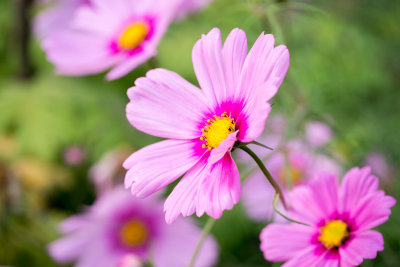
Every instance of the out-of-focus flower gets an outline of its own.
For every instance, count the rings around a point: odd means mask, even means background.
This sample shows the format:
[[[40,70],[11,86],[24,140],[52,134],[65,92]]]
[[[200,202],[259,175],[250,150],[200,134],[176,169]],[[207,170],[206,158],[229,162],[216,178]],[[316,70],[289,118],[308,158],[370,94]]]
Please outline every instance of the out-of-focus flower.
[[[57,73],[74,76],[94,74],[113,68],[105,77],[109,80],[120,78],[156,54],[156,48],[171,21],[174,17],[181,0],[164,0],[160,1],[150,0],[143,1],[133,0],[129,1],[123,0],[90,0],[90,5],[83,5],[74,11],[72,20],[65,29],[61,29],[47,36],[42,42],[42,46],[47,55],[47,59],[55,65]]]
[[[85,213],[70,217],[61,224],[60,230],[65,236],[51,243],[48,248],[50,254],[57,262],[64,263],[76,261],[78,266],[133,266],[128,263],[136,264],[139,258],[142,262],[151,261],[155,267],[187,266],[194,251],[197,243],[201,235],[201,231],[190,218],[178,220],[174,225],[168,226],[164,221],[163,217],[162,202],[154,196],[146,199],[138,199],[122,188],[117,188],[100,197]],[[194,266],[203,267],[214,265],[219,249],[211,236],[206,239]]]
[[[340,174],[341,169],[337,163],[325,155],[315,153],[306,145],[300,141],[291,141],[285,146],[274,152],[265,162],[267,168],[285,193],[288,193],[294,186],[306,183],[313,178],[315,173],[322,171],[332,172],[336,174]],[[260,221],[264,221],[273,219],[275,214],[272,205],[275,192],[264,176],[261,171],[257,170],[247,178],[243,185],[243,203],[245,210],[252,219]]]
[[[290,195],[291,208],[288,212],[292,218],[307,224],[308,226],[293,223],[285,224],[274,223],[267,226],[260,235],[261,243],[260,247],[266,259],[272,261],[287,261],[283,266],[296,266],[300,267],[317,266],[356,266],[362,263],[363,259],[371,259],[376,257],[377,251],[383,250],[383,238],[380,233],[371,229],[385,222],[391,213],[390,208],[395,204],[395,200],[378,189],[378,179],[370,173],[370,167],[361,168],[353,168],[347,173],[339,187],[337,176],[326,173],[320,173],[318,177],[307,185],[297,187]]]
[[[213,0],[183,0],[181,5],[177,12],[177,16],[176,14],[177,19],[181,19],[185,17],[186,15],[190,13],[197,12],[207,7]]]
[[[44,3],[50,6],[38,14],[34,21],[34,30],[36,35],[41,39],[42,39],[51,34],[63,29],[67,28],[72,19],[75,12],[78,8],[84,5],[88,5],[90,0],[49,0]]]
[[[175,73],[164,69],[149,70],[145,78],[136,79],[135,86],[127,91],[131,101],[127,106],[127,118],[134,127],[149,134],[169,139],[146,147],[131,155],[123,164],[128,171],[125,180],[125,186],[131,188],[133,194],[140,197],[145,197],[159,190],[186,173],[169,196],[165,203],[166,221],[171,224],[180,214],[188,216],[196,212],[198,217],[205,213],[215,218],[220,218],[224,209],[230,209],[239,201],[241,193],[239,171],[229,152],[236,141],[251,142],[261,135],[271,107],[268,102],[276,93],[286,74],[289,64],[289,54],[287,48],[282,45],[274,47],[274,36],[261,34],[248,54],[246,35],[241,29],[234,29],[227,38],[223,47],[219,29],[215,28],[201,38],[194,47],[192,55],[195,72],[202,90],[192,85]]]
[[[64,161],[67,165],[73,166],[77,166],[81,164],[82,164],[85,159],[85,154],[83,148],[79,146],[75,145],[76,146],[71,146],[66,148],[63,153],[63,157]]]
[[[107,153],[90,169],[89,174],[90,179],[92,180],[96,187],[97,194],[102,194],[113,188],[117,185],[123,183],[123,179],[125,175],[125,170],[122,166],[125,159],[131,154],[133,150],[128,148],[123,147],[115,149]]]
[[[117,267],[141,267],[143,266],[142,262],[139,257],[138,257],[133,254],[127,254],[127,255],[123,257],[119,263],[118,262]]]
[[[365,159],[367,165],[371,166],[372,172],[373,173],[377,175],[381,180],[384,186],[387,187],[393,184],[395,176],[395,172],[394,168],[390,165],[383,154],[378,152],[373,152],[368,155],[367,154],[366,161]]]
[[[332,139],[333,135],[331,128],[327,125],[321,122],[315,121],[311,121],[313,122],[309,122],[306,126],[306,138],[311,146],[314,147],[319,147],[325,144]]]
[[[318,138],[322,128],[329,129],[329,127],[322,123],[314,121],[307,123],[304,138],[286,141],[288,127],[286,118],[282,115],[278,114],[270,117],[263,135],[257,140],[261,143],[267,145],[275,150],[269,150],[259,146],[254,146],[253,150],[264,162],[267,168],[283,190],[286,195],[295,185],[306,183],[313,178],[314,174],[320,171],[328,171],[337,174],[341,174],[341,167],[332,159],[324,154],[316,152],[315,142]],[[249,177],[243,182],[243,203],[245,210],[252,219],[260,221],[265,221],[273,219],[278,219],[281,217],[274,217],[275,213],[272,204],[275,192],[262,173],[258,169],[254,171],[254,166],[249,157],[239,150],[237,153],[238,160],[242,163],[244,170],[250,173]],[[318,136],[310,140],[309,136]],[[325,142],[329,141],[326,137]],[[320,146],[324,143],[319,142]]]

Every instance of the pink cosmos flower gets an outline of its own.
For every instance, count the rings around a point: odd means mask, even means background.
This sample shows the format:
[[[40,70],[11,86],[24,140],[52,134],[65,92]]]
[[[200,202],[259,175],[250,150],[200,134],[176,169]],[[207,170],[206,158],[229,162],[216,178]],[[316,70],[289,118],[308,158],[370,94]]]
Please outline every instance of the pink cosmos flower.
[[[77,145],[73,145],[73,146],[68,147],[64,150],[63,155],[64,162],[68,165],[73,166],[78,166],[84,162],[85,158],[85,153],[83,147]]]
[[[325,171],[331,172],[336,174],[340,174],[341,168],[335,161],[324,155],[316,153],[301,141],[297,140],[286,143],[287,145],[276,150],[265,161],[265,165],[275,179],[278,183],[286,195],[294,186],[307,183],[314,177],[314,173]],[[265,221],[273,219],[279,219],[280,217],[276,217],[272,204],[274,199],[275,191],[266,179],[262,172],[257,170],[248,177],[243,184],[243,203],[245,210],[252,219],[259,221]]]
[[[315,121],[310,121],[306,126],[306,137],[312,147],[319,147],[325,144],[332,139],[333,135],[332,129],[327,125],[321,122]]]
[[[260,233],[261,248],[266,259],[272,261],[286,261],[285,267],[294,266],[298,267],[321,266],[340,266],[345,267],[356,266],[362,263],[363,259],[372,259],[376,257],[377,251],[383,251],[383,238],[380,233],[371,229],[385,222],[391,213],[390,208],[395,204],[395,200],[378,189],[378,179],[370,173],[370,167],[351,169],[344,177],[340,185],[336,176],[328,173],[320,173],[318,179],[313,180],[309,185],[297,187],[290,196],[291,203],[290,216],[294,219],[309,224],[308,226],[291,223],[287,224],[270,224]]]
[[[181,5],[179,9],[178,10],[176,17],[179,19],[180,19],[184,18],[187,14],[195,12],[197,12],[202,9],[206,8],[213,0],[183,0]]]
[[[51,6],[42,11],[35,17],[34,22],[34,30],[36,35],[41,39],[42,39],[49,35],[58,31],[58,30],[66,28],[71,21],[76,10],[80,7],[84,5],[88,5],[90,0],[49,0],[45,2]]]
[[[76,266],[85,267],[101,266],[114,267],[139,267],[138,259],[143,262],[151,261],[155,267],[187,266],[201,235],[201,231],[190,218],[178,220],[174,225],[166,225],[163,218],[162,201],[156,197],[145,199],[138,199],[122,188],[117,188],[101,196],[85,213],[70,217],[61,224],[61,231],[65,236],[49,245],[49,253],[58,263],[68,263],[76,260]],[[216,260],[218,248],[214,239],[210,236],[205,241],[195,265],[199,267],[213,266]]]
[[[289,63],[288,49],[282,45],[274,47],[274,39],[272,35],[261,34],[248,54],[246,35],[241,29],[233,29],[222,46],[219,28],[214,28],[194,45],[192,56],[194,68],[201,90],[188,82],[175,73],[164,69],[149,70],[145,78],[140,78],[135,82],[135,86],[127,91],[131,102],[127,105],[127,118],[132,125],[143,132],[168,139],[146,147],[133,154],[124,162],[124,166],[128,171],[125,178],[125,185],[136,196],[145,197],[159,190],[185,174],[165,202],[166,220],[170,224],[180,213],[187,217],[195,212],[200,217],[204,212],[215,218],[220,218],[224,209],[230,209],[240,200],[240,179],[237,167],[229,152],[236,141],[249,142],[259,137],[263,130],[271,107],[268,102],[276,93],[287,71]]]
[[[164,0],[160,1],[150,0],[141,1],[135,0],[128,1],[124,0],[90,0],[90,5],[81,5],[78,9],[74,10],[73,17],[66,28],[52,33],[43,40],[42,46],[46,53],[47,59],[55,65],[57,74],[77,76],[99,73],[111,68],[106,77],[109,80],[120,78],[156,54],[156,48],[171,21],[174,17],[181,0]]]

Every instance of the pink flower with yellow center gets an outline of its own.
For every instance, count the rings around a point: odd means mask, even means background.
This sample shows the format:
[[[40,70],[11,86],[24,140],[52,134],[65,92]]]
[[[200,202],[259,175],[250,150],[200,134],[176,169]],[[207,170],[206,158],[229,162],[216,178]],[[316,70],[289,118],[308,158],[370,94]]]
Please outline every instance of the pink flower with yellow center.
[[[116,188],[104,194],[83,214],[70,217],[61,224],[61,231],[65,236],[51,243],[48,248],[51,256],[59,263],[67,263],[76,261],[76,266],[88,267],[97,266],[118,267],[139,266],[143,263],[150,261],[156,267],[187,266],[189,262],[201,235],[201,231],[190,218],[178,220],[175,225],[167,225],[164,220],[161,200],[155,196],[147,199],[138,199],[122,188]],[[218,248],[214,240],[211,236],[206,239],[194,266],[202,267],[211,266],[216,262]]]
[[[66,27],[51,32],[42,42],[42,46],[46,53],[47,59],[55,65],[57,73],[64,75],[71,75],[75,76],[99,73],[111,68],[106,78],[110,80],[120,78],[156,54],[156,48],[181,3],[181,0],[166,0],[158,1],[152,0],[142,1],[134,0],[130,1],[120,0],[91,0],[89,4],[82,5],[73,12],[73,17]]]
[[[320,173],[318,177],[307,185],[296,187],[290,195],[291,208],[289,212],[290,217],[309,225],[307,226],[293,223],[285,224],[274,223],[267,226],[260,234],[261,248],[266,259],[270,261],[285,261],[284,266],[294,266],[298,267],[319,266],[345,267],[356,266],[362,263],[363,259],[372,259],[376,257],[378,251],[383,251],[383,238],[380,233],[371,229],[385,222],[391,213],[390,208],[395,204],[395,200],[378,189],[378,178],[370,174],[370,167],[354,168],[347,173],[339,187],[337,176],[326,173]]]
[[[150,70],[145,77],[137,79],[134,87],[128,90],[130,102],[127,106],[127,118],[132,125],[143,132],[168,139],[146,147],[133,154],[124,162],[124,166],[128,171],[125,178],[125,184],[135,196],[146,197],[166,186],[186,173],[169,196],[164,206],[166,213],[166,222],[171,223],[180,214],[188,216],[196,212],[198,217],[205,213],[215,218],[220,218],[224,209],[230,209],[241,199],[240,179],[237,167],[231,156],[230,151],[236,141],[251,142],[261,135],[271,107],[268,102],[276,93],[287,71],[289,63],[288,49],[282,45],[274,47],[274,39],[272,35],[261,34],[248,54],[246,35],[241,29],[233,29],[222,46],[220,31],[216,28],[201,38],[194,46],[192,55],[194,68],[201,90],[188,82],[175,73],[164,69]]]

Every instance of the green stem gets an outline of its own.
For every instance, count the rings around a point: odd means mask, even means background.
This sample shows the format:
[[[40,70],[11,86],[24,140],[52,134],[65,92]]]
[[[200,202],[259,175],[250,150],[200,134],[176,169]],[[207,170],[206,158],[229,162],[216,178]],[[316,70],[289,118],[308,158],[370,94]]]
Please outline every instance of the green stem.
[[[209,234],[212,228],[216,221],[216,219],[209,217],[203,229],[203,231],[199,241],[196,247],[189,264],[188,267],[193,267],[194,265],[199,252],[205,240]]]
[[[309,226],[308,224],[304,223],[291,219],[280,212],[277,208],[277,203],[279,198],[279,194],[277,193],[275,193],[273,203],[273,207],[275,212],[282,217],[287,220],[293,223],[301,224],[302,225]]]
[[[241,149],[251,156],[257,164],[267,179],[274,189],[277,194],[278,194],[281,201],[285,209],[287,209],[287,207],[282,191],[277,183],[273,178],[269,172],[266,168],[262,161],[252,150],[245,146],[239,146],[240,150]]]

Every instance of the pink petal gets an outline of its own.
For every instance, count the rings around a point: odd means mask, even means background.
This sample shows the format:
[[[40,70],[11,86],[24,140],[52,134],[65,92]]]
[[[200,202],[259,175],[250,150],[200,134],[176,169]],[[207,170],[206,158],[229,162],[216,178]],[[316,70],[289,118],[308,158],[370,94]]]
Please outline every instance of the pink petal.
[[[150,47],[146,46],[143,51],[137,54],[132,55],[128,57],[112,68],[112,70],[107,73],[106,78],[108,80],[115,80],[120,78],[127,74],[141,64],[145,62],[149,59],[156,55],[156,51]]]
[[[158,267],[184,266],[188,266],[195,249],[200,239],[202,231],[200,228],[195,225],[195,221],[190,218],[181,218],[170,225],[165,225],[162,234],[158,238],[154,245],[154,265]],[[203,267],[213,266],[216,262],[218,254],[218,247],[215,240],[212,236],[208,236],[204,242],[199,253],[194,266]]]
[[[104,38],[92,35],[87,33],[75,31],[64,30],[56,34],[51,35],[43,41],[42,46],[45,51],[46,51],[47,59],[56,66],[56,70],[59,74],[70,75],[85,75],[92,74],[104,71],[116,63],[119,59],[119,57],[111,55],[107,47],[107,42]]]
[[[340,256],[340,263],[342,267],[348,267],[357,266],[361,264],[364,259],[373,259],[377,256],[377,252],[383,250],[383,239],[382,235],[378,232],[374,231],[365,231],[367,232],[358,233],[351,239],[347,242],[345,246],[341,246],[339,250]]]
[[[261,34],[251,49],[245,61],[237,90],[235,99],[242,99],[246,101],[255,97],[261,97],[268,101],[276,92],[286,74],[289,64],[289,56],[288,51],[285,46],[279,46],[274,49],[274,37],[270,34],[265,35]]]
[[[319,223],[321,219],[328,218],[337,212],[338,200],[338,182],[336,176],[328,173],[320,173],[317,178],[306,185],[297,187],[290,193],[290,202],[293,212],[291,215],[294,219],[300,220],[300,221],[311,225],[315,225]]]
[[[313,228],[305,226],[292,224],[271,224],[264,228],[261,233],[260,236],[261,243],[260,248],[263,252],[266,259],[270,261],[285,261],[290,259],[296,256],[303,251],[308,248],[313,246],[311,242],[312,237],[316,230]]]
[[[208,159],[208,164],[213,164],[220,160],[225,154],[231,150],[233,146],[237,139],[236,138],[238,131],[235,132],[230,134],[229,134],[227,138],[220,143],[218,147],[211,150],[210,156]]]
[[[272,219],[274,213],[273,206],[274,191],[272,187],[260,171],[258,171],[246,179],[247,180],[243,183],[242,198],[242,202],[244,206],[245,210],[252,219],[259,221],[267,221]]]
[[[196,153],[192,141],[170,140],[166,140],[148,146],[132,154],[123,164],[124,168],[128,169],[125,179],[125,186],[131,188],[133,194],[139,197],[145,197],[159,190],[175,180],[188,170],[199,160],[200,156]]]
[[[196,211],[197,216],[201,216],[205,212],[210,216],[217,219],[221,216],[224,210],[233,208],[233,205],[237,203],[240,199],[241,190],[240,189],[240,176],[236,165],[230,154],[231,153],[226,153],[224,157],[218,162],[211,166],[210,172],[205,176],[199,188]]]
[[[243,65],[247,55],[247,40],[246,35],[244,31],[236,28],[231,31],[226,40],[223,47],[222,54],[223,59],[226,83],[227,95],[233,97],[236,87],[238,86],[239,80]]]
[[[228,96],[222,53],[222,48],[220,30],[217,28],[213,28],[207,35],[203,35],[201,39],[195,43],[192,53],[192,59],[195,72],[201,88],[214,107],[226,100]]]
[[[53,259],[60,263],[68,263],[73,261],[80,257],[83,253],[84,254],[87,248],[93,241],[93,235],[92,231],[86,232],[88,231],[81,231],[56,240],[49,244],[47,248],[50,255]]]
[[[164,205],[165,217],[166,222],[170,224],[181,214],[184,216],[190,216],[195,212],[196,208],[196,200],[198,196],[198,190],[201,183],[205,176],[209,171],[207,168],[206,160],[202,159],[193,167],[186,174],[179,182],[175,187],[171,193],[166,200]]]
[[[367,230],[377,226],[387,221],[391,212],[390,208],[396,203],[395,199],[389,196],[386,196],[383,191],[377,191],[376,193],[370,194],[365,197],[355,206],[350,209],[350,216],[354,221],[356,230],[359,231]]]
[[[316,121],[311,121],[313,122],[309,122],[306,126],[306,138],[310,145],[315,148],[319,147],[324,145],[331,140],[333,135],[332,130],[329,126],[323,123]]]
[[[236,165],[231,157],[228,152],[220,161],[211,166],[207,164],[206,158],[198,162],[179,182],[167,199],[164,206],[165,214],[167,223],[172,223],[181,213],[184,217],[191,215],[196,211],[197,216],[201,216],[205,212],[209,215],[215,218],[219,218],[222,214],[223,210],[232,208],[240,199],[240,177]]]
[[[339,259],[335,257],[332,257],[328,255],[328,250],[320,254],[319,254],[315,252],[315,248],[311,247],[308,247],[310,248],[304,250],[299,254],[292,258],[284,264],[283,263],[282,267],[311,267],[309,266],[316,267],[338,267],[339,265]]]
[[[133,126],[146,133],[164,138],[191,139],[200,138],[201,134],[201,127],[198,125],[203,125],[204,115],[208,109],[207,103],[201,91],[175,73],[164,69],[156,69],[148,72],[146,77],[137,79],[134,86],[128,90],[128,95],[131,100],[126,109],[128,120]]]
[[[358,204],[362,199],[364,197],[371,193],[378,191],[378,179],[370,174],[370,167],[365,167],[361,169],[356,167],[346,173],[341,184],[340,188],[342,211],[347,211],[358,205]]]

